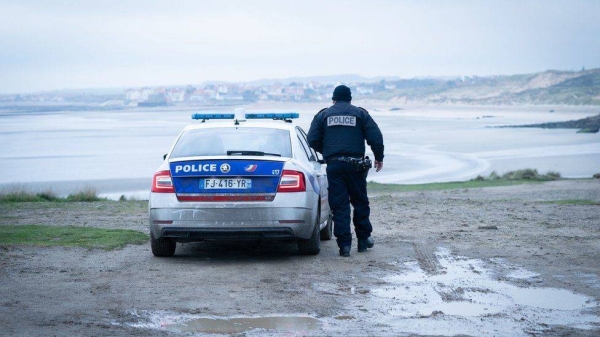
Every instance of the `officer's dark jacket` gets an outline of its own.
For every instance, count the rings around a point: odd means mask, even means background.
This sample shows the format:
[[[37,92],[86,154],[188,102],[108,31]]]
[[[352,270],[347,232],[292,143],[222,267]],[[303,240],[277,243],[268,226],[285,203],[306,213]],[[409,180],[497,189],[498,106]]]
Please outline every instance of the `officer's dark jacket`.
[[[382,134],[378,126],[365,109],[356,107],[345,101],[336,101],[336,103],[329,108],[321,110],[314,118],[312,122],[307,136],[309,145],[318,152],[322,153],[326,161],[334,157],[343,156],[362,157],[365,153],[365,140],[370,147],[374,154],[376,161],[383,161],[384,155],[384,147]]]

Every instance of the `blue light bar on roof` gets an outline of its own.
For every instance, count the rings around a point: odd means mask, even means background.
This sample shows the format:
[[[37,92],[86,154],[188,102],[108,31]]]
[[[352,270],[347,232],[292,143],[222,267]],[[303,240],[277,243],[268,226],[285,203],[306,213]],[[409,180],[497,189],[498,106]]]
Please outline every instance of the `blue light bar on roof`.
[[[249,113],[245,114],[246,119],[275,119],[279,120],[292,119],[300,118],[298,113],[293,113],[289,112],[291,113]]]
[[[192,119],[200,120],[219,119],[234,119],[236,115],[232,114],[209,114],[199,113],[196,113],[192,114]]]

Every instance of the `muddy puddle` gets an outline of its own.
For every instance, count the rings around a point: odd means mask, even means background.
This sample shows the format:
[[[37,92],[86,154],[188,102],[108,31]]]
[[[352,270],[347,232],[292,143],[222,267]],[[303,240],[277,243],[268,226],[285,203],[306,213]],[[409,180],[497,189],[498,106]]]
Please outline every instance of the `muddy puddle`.
[[[172,332],[200,334],[205,335],[231,335],[229,334],[261,335],[267,332],[285,333],[286,336],[301,336],[310,335],[322,330],[322,322],[316,318],[305,316],[277,316],[243,317],[218,318],[214,317],[200,317],[195,315],[181,314],[170,312],[136,312],[131,314],[144,319],[145,322],[132,323],[131,326],[142,328],[164,330]]]
[[[512,281],[538,278],[538,274],[513,266],[505,265],[504,268],[512,270],[500,280],[488,265],[481,260],[451,255],[447,249],[438,249],[435,254],[435,262],[441,267],[432,272],[425,271],[416,260],[401,265],[406,271],[397,275],[390,275],[384,278],[385,286],[371,290],[372,298],[360,307],[372,319],[394,331],[410,334],[457,335],[464,334],[468,335],[495,334],[516,336],[547,331],[553,326],[565,326],[580,329],[598,329],[600,325],[600,317],[594,314],[599,305],[598,300],[563,289],[536,287],[521,287],[514,285]],[[502,261],[495,261],[495,268],[502,267]]]
[[[313,284],[313,292],[334,295],[340,299],[342,309],[331,317],[314,317],[299,313],[275,316],[231,317],[207,317],[169,312],[153,312],[135,313],[140,320],[130,325],[135,327],[164,330],[173,332],[224,335],[241,334],[248,336],[271,335],[299,336],[314,335],[343,335],[361,331],[383,336],[412,335],[476,335],[529,336],[533,334],[551,334],[564,328],[571,329],[596,330],[600,329],[599,303],[596,299],[564,289],[544,287],[523,287],[518,284],[541,284],[538,274],[499,260],[482,260],[452,255],[447,249],[438,249],[430,254],[420,254],[430,261],[412,261],[397,264],[399,272],[392,274],[383,274],[377,287],[366,287],[359,278],[354,284],[343,284],[322,282]],[[597,281],[597,275],[587,275],[588,279]]]
[[[308,317],[246,317],[244,318],[216,319],[208,318],[202,318],[194,319],[178,325],[171,326],[170,330],[190,332],[223,333],[221,334],[241,333],[256,330],[271,330],[278,331],[307,332],[321,329],[321,322],[314,318]]]

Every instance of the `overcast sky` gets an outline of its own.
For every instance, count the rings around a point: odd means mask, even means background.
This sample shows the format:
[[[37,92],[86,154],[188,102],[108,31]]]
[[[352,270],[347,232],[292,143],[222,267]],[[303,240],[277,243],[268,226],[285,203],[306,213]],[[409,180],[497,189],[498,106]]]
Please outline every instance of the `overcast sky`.
[[[482,1],[400,0],[340,1],[336,0],[268,1],[237,0],[219,1],[106,0],[100,1],[0,0],[0,93],[16,93],[65,88],[127,87],[198,84],[210,80],[241,81],[298,76],[357,74],[365,76],[398,76],[404,78],[431,76],[511,75],[549,70],[580,70],[600,67],[600,0],[494,0]]]

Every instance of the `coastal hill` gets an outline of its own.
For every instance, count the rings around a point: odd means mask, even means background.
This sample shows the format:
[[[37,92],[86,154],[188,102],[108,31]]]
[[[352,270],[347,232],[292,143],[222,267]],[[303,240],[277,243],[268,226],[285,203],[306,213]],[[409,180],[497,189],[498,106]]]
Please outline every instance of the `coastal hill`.
[[[394,81],[395,89],[388,92],[382,92],[374,93],[371,98],[376,99],[394,101],[400,103],[429,103],[442,104],[446,103],[461,104],[506,105],[540,104],[577,105],[600,105],[600,69],[594,69],[574,72],[553,70],[532,74],[505,76],[475,77],[467,77],[451,79],[415,79]]]
[[[388,102],[399,105],[415,103],[420,104],[466,104],[489,105],[600,105],[600,68],[590,70],[572,71],[550,70],[538,73],[520,75],[451,77],[440,78],[436,77],[403,79],[398,77],[376,77],[368,78],[357,75],[320,76],[279,79],[268,79],[242,83],[210,82],[194,85],[152,87],[67,90],[60,90],[23,94],[0,94],[0,111],[2,106],[61,105],[63,109],[75,108],[74,105],[84,105],[90,107],[113,109],[118,107],[184,105],[215,106],[230,106],[263,101],[292,102],[326,102],[331,100],[331,93],[336,85],[343,83],[351,88],[355,100],[371,100]]]

